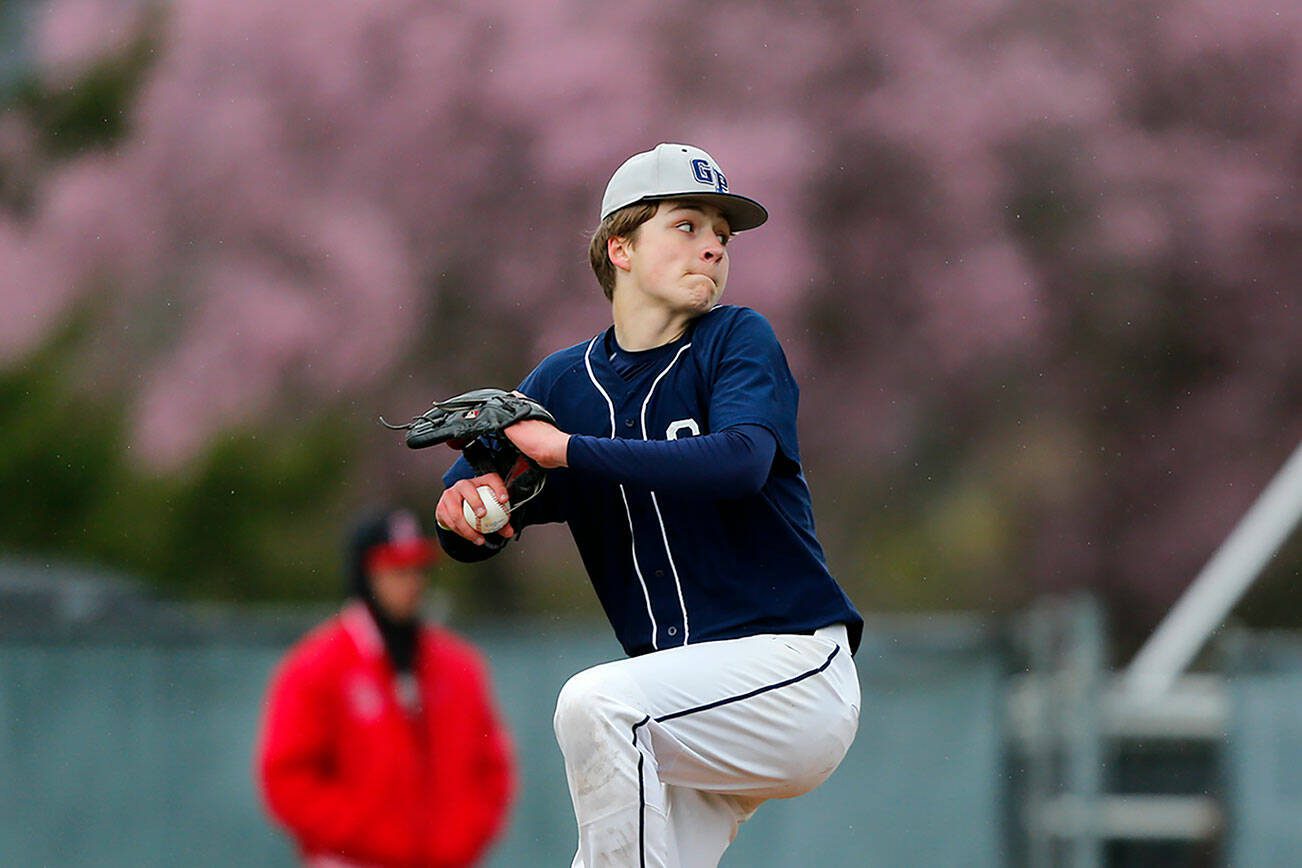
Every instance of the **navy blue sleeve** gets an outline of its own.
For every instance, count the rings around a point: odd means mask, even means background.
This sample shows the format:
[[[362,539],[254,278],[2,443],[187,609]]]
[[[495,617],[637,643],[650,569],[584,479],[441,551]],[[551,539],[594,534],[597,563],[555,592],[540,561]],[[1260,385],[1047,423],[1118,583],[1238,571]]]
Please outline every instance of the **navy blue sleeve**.
[[[710,430],[718,431],[744,424],[753,424],[765,427],[773,434],[783,455],[797,466],[800,462],[796,427],[799,391],[780,344],[768,321],[756,311],[738,307],[736,317],[718,345],[714,366],[715,375],[711,384],[709,411]]]
[[[775,437],[765,427],[748,424],[706,435],[669,440],[649,440],[613,439],[576,435],[569,440],[567,459],[571,468],[609,481],[677,495],[706,497],[712,499],[731,499],[757,493],[767,480],[777,449]]]

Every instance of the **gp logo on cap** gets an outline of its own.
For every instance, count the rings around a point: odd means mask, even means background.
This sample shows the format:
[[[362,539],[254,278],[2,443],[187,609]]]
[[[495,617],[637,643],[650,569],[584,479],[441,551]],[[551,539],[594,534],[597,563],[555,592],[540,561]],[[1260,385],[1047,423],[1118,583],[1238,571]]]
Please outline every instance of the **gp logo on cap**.
[[[728,192],[728,183],[726,177],[717,167],[713,167],[707,160],[698,158],[691,161],[692,174],[700,183],[711,185],[719,192],[724,193]]]

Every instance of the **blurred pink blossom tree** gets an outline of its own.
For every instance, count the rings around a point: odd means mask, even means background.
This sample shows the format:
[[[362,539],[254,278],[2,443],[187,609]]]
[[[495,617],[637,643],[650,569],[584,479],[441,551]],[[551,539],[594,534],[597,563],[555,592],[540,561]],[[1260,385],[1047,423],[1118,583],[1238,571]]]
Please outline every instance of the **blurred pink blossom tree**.
[[[1141,0],[1126,6],[1009,0],[836,4],[632,2],[615,6],[494,0],[476,5],[228,0],[176,0],[152,16],[130,0],[49,0],[34,34],[44,86],[61,89],[152,26],[156,51],[129,107],[126,134],[114,144],[43,162],[21,111],[0,115],[0,161],[29,171],[30,204],[1,212],[0,361],[24,359],[78,308],[94,301],[98,326],[79,348],[83,378],[128,403],[134,451],[156,472],[183,467],[217,431],[325,413],[352,413],[367,474],[415,460],[365,428],[376,412],[403,413],[471,385],[515,382],[544,352],[582,339],[609,320],[583,254],[606,177],[625,156],[664,140],[700,143],[723,162],[736,189],[764,200],[774,219],[738,244],[727,301],[754,306],[773,318],[803,385],[806,452],[833,561],[867,605],[1008,605],[1033,592],[1092,584],[1147,618],[1181,588],[1302,434],[1297,143],[1302,123],[1302,9],[1260,0]]]

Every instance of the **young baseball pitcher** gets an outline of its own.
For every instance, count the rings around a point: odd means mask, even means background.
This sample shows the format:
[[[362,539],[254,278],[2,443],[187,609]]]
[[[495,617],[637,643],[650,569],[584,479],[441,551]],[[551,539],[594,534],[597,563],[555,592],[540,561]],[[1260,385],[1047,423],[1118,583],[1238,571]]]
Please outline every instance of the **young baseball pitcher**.
[[[845,755],[856,732],[861,694],[853,661],[864,621],[829,572],[814,526],[810,495],[802,472],[796,431],[798,388],[768,320],[749,308],[718,304],[728,278],[730,237],[763,224],[768,214],[757,201],[733,193],[717,162],[699,147],[663,144],[627,159],[608,182],[589,258],[613,311],[613,325],[595,337],[547,357],[518,387],[552,413],[557,424],[532,418],[504,430],[514,445],[548,471],[545,488],[495,533],[477,531],[486,510],[478,487],[487,485],[503,504],[508,492],[498,474],[476,475],[463,457],[448,472],[436,512],[441,543],[454,558],[471,561],[492,556],[529,523],[567,522],[606,615],[629,657],[577,673],[561,689],[554,718],[579,831],[574,866],[713,866],[763,800],[806,794],[827,779]]]

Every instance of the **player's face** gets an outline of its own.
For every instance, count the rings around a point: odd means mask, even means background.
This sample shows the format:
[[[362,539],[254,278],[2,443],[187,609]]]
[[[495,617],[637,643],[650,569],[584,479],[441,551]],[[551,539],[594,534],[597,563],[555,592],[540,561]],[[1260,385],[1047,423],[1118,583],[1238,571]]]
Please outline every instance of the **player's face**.
[[[705,313],[715,305],[722,294],[728,277],[729,261],[726,247],[731,235],[729,224],[717,207],[702,203],[668,201],[660,204],[656,215],[637,229],[633,243],[629,248],[630,275],[636,287],[667,309],[678,312]]]
[[[418,616],[426,579],[426,571],[420,567],[387,567],[373,570],[370,575],[372,592],[381,609],[393,620],[400,622],[413,620]]]

